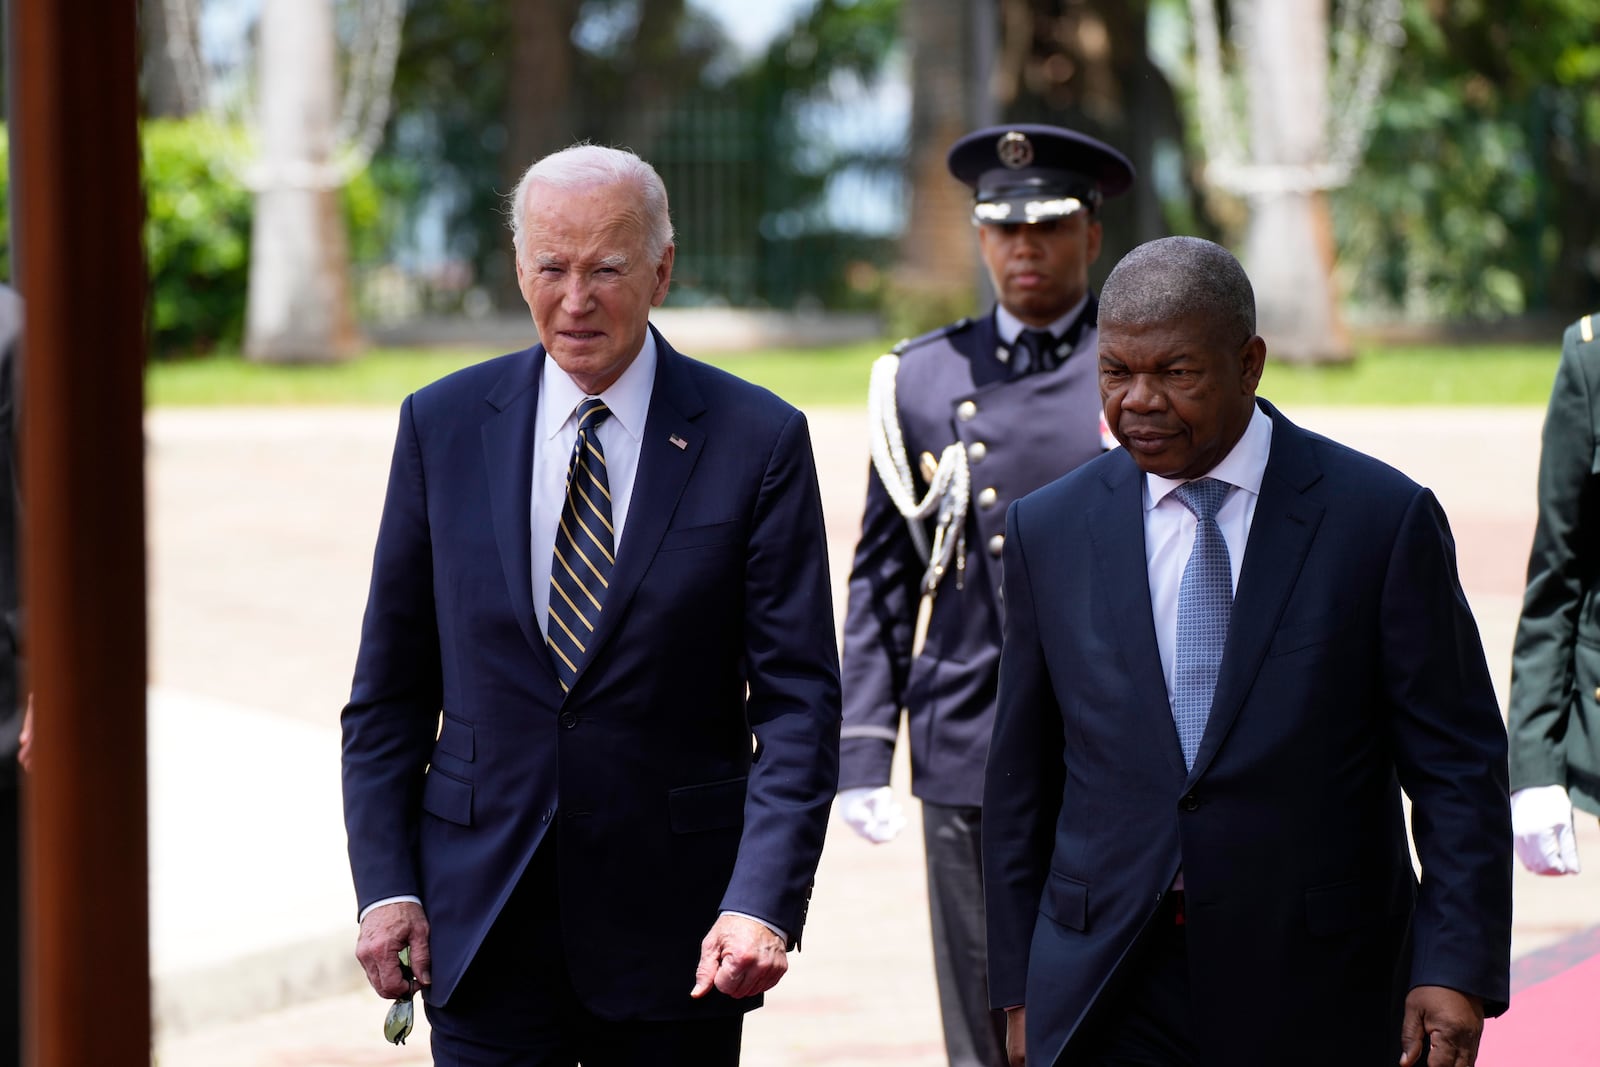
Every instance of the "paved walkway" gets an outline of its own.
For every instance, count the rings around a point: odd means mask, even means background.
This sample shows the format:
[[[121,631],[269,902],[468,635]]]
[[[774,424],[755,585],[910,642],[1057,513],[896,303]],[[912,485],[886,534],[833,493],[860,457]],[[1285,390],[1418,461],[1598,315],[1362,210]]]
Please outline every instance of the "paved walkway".
[[[406,1049],[391,1048],[379,1036],[384,1005],[368,992],[350,954],[355,930],[339,809],[337,713],[348,687],[395,418],[389,410],[160,410],[149,415],[153,699],[151,715],[152,947],[160,1067],[323,1067],[427,1063],[424,1026]],[[895,843],[869,847],[836,823],[819,875],[804,951],[747,1029],[746,1063],[758,1067],[881,1065],[932,1067],[942,1062],[927,935],[919,827],[914,822]],[[1503,694],[1533,515],[1539,410],[1302,409],[1290,417],[1394,463],[1437,491],[1455,527],[1464,579]],[[842,594],[866,476],[863,414],[851,409],[812,412],[837,596]],[[1596,877],[1537,879],[1518,872],[1515,952],[1525,954],[1600,924]],[[1580,834],[1583,855],[1600,870],[1600,827],[1589,819]]]

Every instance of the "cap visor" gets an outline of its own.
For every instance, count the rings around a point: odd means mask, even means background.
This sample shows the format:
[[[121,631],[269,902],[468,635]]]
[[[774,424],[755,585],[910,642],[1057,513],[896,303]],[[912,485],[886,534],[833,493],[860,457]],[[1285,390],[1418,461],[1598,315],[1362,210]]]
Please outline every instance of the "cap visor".
[[[981,224],[1030,224],[1048,220],[1068,217],[1083,210],[1087,206],[1084,201],[1076,197],[1019,196],[996,198],[975,203],[973,209],[973,222]]]

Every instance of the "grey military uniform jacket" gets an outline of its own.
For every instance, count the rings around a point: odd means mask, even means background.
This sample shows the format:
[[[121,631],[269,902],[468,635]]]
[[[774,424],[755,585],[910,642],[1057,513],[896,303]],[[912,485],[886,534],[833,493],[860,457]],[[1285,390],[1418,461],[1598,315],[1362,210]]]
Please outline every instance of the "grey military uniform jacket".
[[[924,568],[904,520],[875,472],[870,472],[865,510],[849,583],[842,668],[844,711],[841,788],[887,785],[902,713],[908,717],[913,793],[927,802],[955,806],[979,806],[995,706],[1001,636],[1000,565],[1006,509],[1012,501],[1060,476],[1104,451],[1098,396],[1096,302],[1093,296],[1062,342],[1071,346],[1057,367],[1012,378],[993,314],[952,325],[902,344],[895,394],[908,460],[915,471],[923,452],[937,458],[952,441],[964,445],[970,467],[971,486],[963,567],[947,571],[935,597],[922,654],[913,658],[912,643]],[[928,489],[918,476],[917,496]]]
[[[1538,486],[1539,515],[1529,563],[1523,608],[1514,643],[1509,716],[1511,789],[1557,784],[1566,786],[1576,808],[1600,814],[1600,315],[1586,317],[1568,328],[1543,430]]]

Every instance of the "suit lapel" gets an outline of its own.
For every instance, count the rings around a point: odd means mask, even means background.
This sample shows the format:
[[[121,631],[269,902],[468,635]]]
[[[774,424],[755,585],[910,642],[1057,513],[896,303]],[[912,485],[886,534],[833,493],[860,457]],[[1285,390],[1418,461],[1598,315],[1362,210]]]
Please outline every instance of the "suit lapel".
[[[589,653],[580,667],[578,682],[603,652],[654,557],[704,445],[706,435],[691,421],[706,409],[703,401],[686,371],[687,360],[672,349],[657,331],[658,361],[627,518],[609,586]]]
[[[530,516],[534,438],[539,390],[539,372],[544,360],[544,347],[536,346],[525,361],[519,361],[501,379],[485,399],[497,412],[482,425],[481,436],[489,487],[493,528],[509,596],[518,623],[537,660],[552,679],[556,677],[533,612]]]
[[[1154,748],[1164,753],[1176,773],[1184,773],[1183,755],[1174,728],[1155,631],[1145,550],[1142,473],[1130,459],[1111,467],[1103,477],[1107,492],[1086,516],[1105,613],[1095,610],[1092,614],[1110,618],[1121,648],[1127,675],[1133,690],[1132,712]]]
[[[1202,774],[1230,729],[1255,678],[1300,573],[1324,511],[1324,506],[1304,494],[1321,476],[1306,433],[1264,401],[1258,401],[1274,423],[1268,461],[1246,548],[1212,707],[1191,778]]]

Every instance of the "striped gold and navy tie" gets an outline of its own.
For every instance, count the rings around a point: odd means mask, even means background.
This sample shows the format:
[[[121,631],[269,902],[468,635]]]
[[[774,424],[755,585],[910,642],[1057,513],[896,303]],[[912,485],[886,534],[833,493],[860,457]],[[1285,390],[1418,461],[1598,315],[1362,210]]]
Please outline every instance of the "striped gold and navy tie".
[[[557,529],[551,569],[547,640],[563,691],[570,691],[594,633],[614,564],[614,534],[610,493],[603,450],[597,430],[611,412],[599,398],[586,398],[577,409],[578,433],[569,468],[566,497]]]

